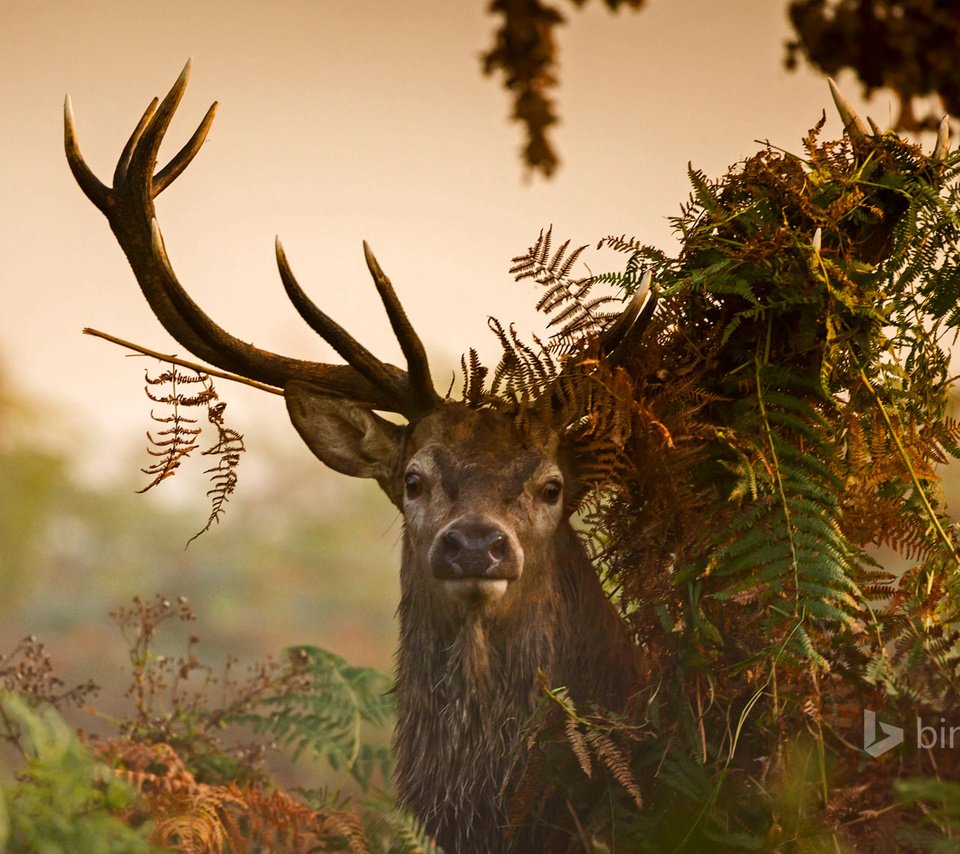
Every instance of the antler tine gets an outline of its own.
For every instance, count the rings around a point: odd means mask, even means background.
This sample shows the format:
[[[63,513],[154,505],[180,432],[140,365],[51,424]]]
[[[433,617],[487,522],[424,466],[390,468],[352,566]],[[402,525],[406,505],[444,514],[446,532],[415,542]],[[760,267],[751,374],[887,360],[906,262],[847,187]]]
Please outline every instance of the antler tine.
[[[939,126],[937,139],[931,157],[936,162],[944,161],[949,151],[950,129],[950,121],[948,116],[944,116]]]
[[[187,85],[192,67],[192,61],[188,60],[173,86],[147,121],[144,129],[134,141],[127,168],[126,173],[141,178],[147,178],[143,189],[148,192],[150,198],[156,197],[163,188],[169,184],[169,180],[158,188],[154,174],[158,151],[175,112],[181,101]],[[195,134],[204,128],[204,122],[209,129],[208,119],[213,120],[209,112]]]
[[[828,81],[831,93],[845,130],[852,141],[858,143],[865,142],[868,136],[867,128],[841,92],[833,79],[828,77]]]
[[[121,154],[114,175],[114,183],[117,184],[124,180],[135,156],[141,158],[142,164],[150,164],[148,172],[153,168],[160,145],[174,113],[182,98],[192,69],[192,62],[188,60],[180,76],[161,105],[156,97],[151,101]],[[218,104],[214,101],[192,136],[176,155],[152,177],[152,196],[156,197],[183,172],[200,149],[213,122]]]
[[[366,381],[353,367],[297,360],[259,349],[232,336],[209,318],[179,285],[171,266],[156,219],[151,219],[151,255],[174,287],[170,287],[168,301],[162,308],[151,300],[143,283],[143,273],[134,268],[148,301],[164,327],[179,341],[196,355],[223,369],[282,389],[292,380],[305,381],[334,396],[347,397],[392,411],[398,411],[393,400],[387,400],[382,390]]]
[[[85,161],[79,148],[76,131],[75,121],[70,96],[66,95],[64,103],[64,139],[65,151],[69,167],[74,177],[81,189],[90,201],[100,210],[105,213],[107,208],[107,200],[110,194],[109,188],[96,177]]]
[[[437,406],[440,400],[434,388],[425,350],[412,325],[409,321],[398,299],[390,281],[383,272],[369,245],[364,240],[363,249],[367,265],[385,308],[390,322],[407,362],[411,397],[415,409],[420,412],[425,412]]]
[[[116,165],[113,178],[114,185],[118,185],[125,178],[131,157],[146,128],[156,112],[160,100],[154,96],[124,147]]]
[[[184,171],[199,151],[205,140],[211,126],[219,103],[214,102],[208,109],[204,117],[192,136],[176,155],[153,177],[154,196],[158,195]]]
[[[276,258],[281,279],[289,299],[306,323],[344,359],[375,386],[381,388],[400,404],[408,394],[402,378],[402,371],[379,360],[328,315],[316,306],[301,288],[292,271],[278,236],[276,242]]]
[[[643,275],[641,282],[627,306],[614,323],[601,334],[601,348],[612,364],[618,364],[623,358],[631,343],[639,339],[652,317],[657,301],[657,293],[652,284],[652,272],[648,269]]]

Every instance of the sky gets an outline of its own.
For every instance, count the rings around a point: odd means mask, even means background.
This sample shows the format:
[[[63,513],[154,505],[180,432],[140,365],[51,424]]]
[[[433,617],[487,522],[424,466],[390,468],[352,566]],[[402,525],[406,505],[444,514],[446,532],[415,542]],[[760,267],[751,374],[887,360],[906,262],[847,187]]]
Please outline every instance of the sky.
[[[266,348],[306,359],[337,360],[288,305],[276,272],[272,242],[279,233],[297,278],[314,300],[384,360],[402,362],[364,265],[360,241],[368,239],[423,338],[443,392],[461,353],[473,345],[491,363],[499,354],[486,317],[516,322],[521,335],[542,330],[533,286],[512,282],[509,265],[551,223],[556,237],[593,245],[604,235],[626,233],[671,251],[675,246],[668,219],[688,196],[687,163],[715,177],[759,148],[758,139],[798,152],[801,138],[827,108],[829,136],[841,133],[824,78],[807,69],[787,74],[782,63],[788,29],[783,2],[747,0],[650,0],[643,11],[611,14],[599,0],[583,11],[561,2],[570,24],[559,32],[561,125],[554,135],[563,163],[553,180],[525,176],[517,155],[523,138],[499,81],[481,75],[480,53],[489,47],[495,23],[484,0],[288,0],[271,4],[246,0],[172,0],[149,4],[130,0],[5,0],[0,29],[0,273],[5,302],[0,317],[0,373],[8,386],[49,403],[52,424],[62,436],[84,436],[87,476],[105,473],[118,462],[117,449],[141,437],[147,414],[141,391],[144,360],[126,358],[119,348],[80,334],[83,326],[95,327],[163,352],[182,352],[151,314],[105,221],[75,186],[62,153],[62,103],[70,92],[83,153],[95,171],[107,180],[124,142],[152,95],[163,95],[192,56],[193,77],[160,158],[178,150],[214,99],[221,107],[202,153],[158,202],[158,218],[174,268],[190,294],[216,321],[238,336]],[[222,386],[235,426],[250,437],[278,435],[295,442],[280,398]],[[624,260],[589,252],[584,256],[594,273]],[[883,126],[893,107],[881,96],[868,111]],[[853,78],[840,78],[852,104],[865,111]]]

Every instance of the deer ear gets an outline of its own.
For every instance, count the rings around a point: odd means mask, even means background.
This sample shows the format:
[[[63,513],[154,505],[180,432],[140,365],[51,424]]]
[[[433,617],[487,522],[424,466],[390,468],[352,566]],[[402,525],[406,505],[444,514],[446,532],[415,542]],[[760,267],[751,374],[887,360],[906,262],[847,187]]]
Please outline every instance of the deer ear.
[[[293,381],[284,386],[284,394],[289,415],[295,428],[312,452],[325,464],[336,471],[355,477],[375,478],[386,488],[386,483],[397,458],[402,428],[385,420],[371,411],[351,401],[328,396],[309,384]]]

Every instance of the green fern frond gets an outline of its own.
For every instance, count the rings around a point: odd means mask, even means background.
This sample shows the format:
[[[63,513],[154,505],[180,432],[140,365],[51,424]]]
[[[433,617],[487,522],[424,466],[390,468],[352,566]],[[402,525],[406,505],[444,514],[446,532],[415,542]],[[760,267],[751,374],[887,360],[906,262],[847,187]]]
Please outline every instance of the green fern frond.
[[[381,772],[385,779],[389,779],[391,760],[389,750],[371,748],[362,740],[362,727],[366,723],[383,726],[392,713],[393,706],[389,683],[383,675],[371,669],[352,666],[331,652],[315,647],[299,647],[289,651],[291,666],[299,677],[296,687],[288,687],[282,695],[264,697],[258,705],[265,711],[246,712],[230,720],[251,725],[258,733],[268,733],[280,746],[291,749],[295,759],[305,753],[327,761],[333,769],[344,769],[365,789],[375,771]]]

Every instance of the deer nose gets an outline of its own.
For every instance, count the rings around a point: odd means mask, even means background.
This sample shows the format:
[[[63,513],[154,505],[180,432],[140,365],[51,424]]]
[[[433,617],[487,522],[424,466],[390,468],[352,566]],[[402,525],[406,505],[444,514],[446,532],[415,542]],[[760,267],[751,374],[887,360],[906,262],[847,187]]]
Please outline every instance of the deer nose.
[[[458,529],[447,530],[443,536],[443,556],[446,561],[454,565],[461,561],[477,563],[478,567],[485,561],[491,563],[500,561],[506,553],[507,538],[500,532],[495,530],[485,531],[472,536]]]
[[[440,534],[432,550],[431,561],[433,572],[437,578],[448,579],[475,578],[514,579],[518,576],[517,565],[511,540],[507,533],[497,525],[487,520],[469,519],[455,522]]]

